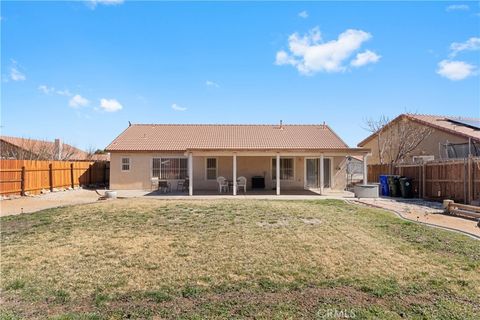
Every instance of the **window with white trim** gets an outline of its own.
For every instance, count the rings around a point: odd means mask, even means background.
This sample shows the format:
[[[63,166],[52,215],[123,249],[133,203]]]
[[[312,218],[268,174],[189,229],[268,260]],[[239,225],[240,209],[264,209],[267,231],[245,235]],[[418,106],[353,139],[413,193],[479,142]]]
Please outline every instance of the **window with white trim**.
[[[280,158],[280,180],[293,180],[294,178],[294,159],[292,158]],[[276,158],[272,158],[272,179],[275,180],[276,178]]]
[[[209,180],[215,180],[217,177],[217,159],[215,158],[207,158],[206,161],[206,179]]]
[[[157,177],[162,180],[181,180],[186,178],[188,174],[188,158],[153,158],[152,167],[152,177]]]
[[[130,171],[130,158],[126,157],[123,157],[121,160],[121,170],[124,171]]]

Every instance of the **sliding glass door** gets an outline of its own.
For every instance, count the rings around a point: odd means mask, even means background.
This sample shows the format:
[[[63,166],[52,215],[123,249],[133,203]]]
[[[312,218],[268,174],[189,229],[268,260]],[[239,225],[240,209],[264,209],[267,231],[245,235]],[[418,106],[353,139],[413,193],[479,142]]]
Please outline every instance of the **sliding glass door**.
[[[308,189],[315,188],[319,188],[320,183],[319,170],[319,158],[315,158],[309,159],[307,157],[306,162],[306,168],[305,187]]]
[[[320,188],[320,158],[307,158],[305,162],[305,188],[310,189]],[[324,188],[330,188],[332,183],[331,178],[332,166],[332,162],[330,158],[324,158]]]

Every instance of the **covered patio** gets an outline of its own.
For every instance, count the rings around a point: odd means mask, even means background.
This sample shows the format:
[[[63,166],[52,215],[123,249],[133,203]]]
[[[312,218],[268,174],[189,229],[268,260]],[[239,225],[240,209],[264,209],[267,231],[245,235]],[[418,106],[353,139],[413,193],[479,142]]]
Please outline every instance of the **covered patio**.
[[[353,155],[362,156],[364,165],[363,182],[367,184],[367,159],[369,153],[361,149],[348,148],[344,150],[321,150],[324,152],[298,152],[298,150],[285,150],[281,153],[267,150],[262,152],[254,151],[225,151],[189,150],[185,154],[188,160],[188,195],[208,195],[229,193],[234,196],[242,194],[261,195],[279,195],[284,194],[295,195],[323,195],[326,191],[333,192],[344,189],[344,181],[345,175],[342,171],[346,157],[347,151],[349,156]],[[225,190],[218,186],[218,177],[225,178],[227,184]],[[239,183],[239,177],[245,178],[247,182],[246,191]],[[260,179],[263,183],[263,188],[255,187],[253,179]],[[206,164],[205,168],[194,164],[201,162]],[[208,179],[210,169],[212,174],[215,179]]]

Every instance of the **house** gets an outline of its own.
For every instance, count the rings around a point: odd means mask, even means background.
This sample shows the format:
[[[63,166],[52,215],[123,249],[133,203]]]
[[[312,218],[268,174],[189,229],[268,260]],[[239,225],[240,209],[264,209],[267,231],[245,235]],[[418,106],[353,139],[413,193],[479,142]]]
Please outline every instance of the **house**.
[[[189,177],[189,195],[197,191],[210,190],[218,190],[217,177],[222,176],[236,184],[237,178],[243,175],[247,180],[247,190],[257,187],[268,190],[276,190],[277,195],[283,190],[299,190],[310,189],[322,192],[324,188],[344,190],[346,183],[346,172],[345,167],[346,157],[350,155],[364,156],[370,151],[365,148],[349,148],[345,142],[325,124],[315,125],[284,125],[280,121],[280,125],[224,125],[192,124],[188,125],[174,124],[132,124],[114,140],[106,149],[111,154],[110,177],[110,189],[151,189],[153,176],[169,182],[173,190],[178,182]],[[237,190],[233,185],[232,193],[236,194]]]
[[[359,143],[357,147],[372,149],[372,155],[369,159],[369,164],[389,163],[393,162],[404,163],[411,163],[447,159],[464,158],[470,156],[480,156],[480,118],[472,118],[416,114],[401,114],[378,131],[372,134]]]
[[[1,159],[35,160],[65,160],[88,161],[109,161],[109,154],[90,154],[84,151],[62,142],[59,138],[52,141],[31,139],[7,136],[0,136],[0,155]]]

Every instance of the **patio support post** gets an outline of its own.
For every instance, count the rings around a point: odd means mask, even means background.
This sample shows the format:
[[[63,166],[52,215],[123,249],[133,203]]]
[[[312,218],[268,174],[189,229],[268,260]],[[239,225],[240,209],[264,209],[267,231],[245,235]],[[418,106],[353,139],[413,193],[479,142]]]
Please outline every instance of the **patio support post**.
[[[320,162],[319,166],[320,176],[320,194],[323,195],[324,193],[324,153],[320,154]]]
[[[237,195],[237,156],[235,152],[233,155],[233,194],[234,196]]]
[[[189,186],[189,196],[192,196],[193,194],[193,157],[191,151],[188,155],[188,168]]]
[[[363,185],[367,185],[368,181],[368,170],[367,159],[370,154],[365,154],[363,157]]]
[[[276,158],[276,194],[279,195],[280,195],[280,155],[281,154],[277,153]]]

